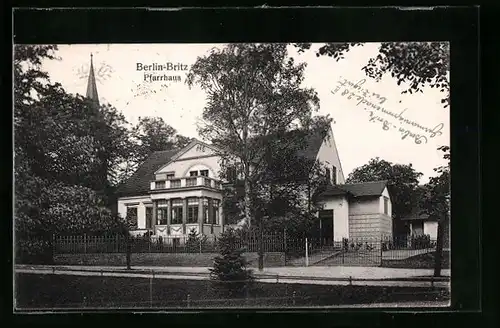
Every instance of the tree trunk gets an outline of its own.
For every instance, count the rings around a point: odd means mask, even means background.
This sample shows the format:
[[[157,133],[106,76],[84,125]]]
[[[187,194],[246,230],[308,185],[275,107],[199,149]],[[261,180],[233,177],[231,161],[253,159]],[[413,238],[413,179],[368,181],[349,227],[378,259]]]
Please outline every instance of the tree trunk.
[[[434,268],[434,277],[440,277],[441,275],[442,263],[443,253],[444,231],[444,225],[448,223],[447,222],[446,217],[445,219],[439,220],[438,219],[437,236],[436,249],[434,257],[435,257]]]
[[[245,170],[245,174],[244,187],[245,193],[244,197],[245,205],[244,212],[246,224],[247,224],[248,228],[251,228],[251,223],[252,225],[251,218],[252,213],[251,210],[251,202],[252,204],[251,197],[251,189],[250,180],[248,176],[249,171],[246,167]]]
[[[264,217],[260,216],[259,220],[259,224],[258,243],[258,269],[259,271],[263,271],[264,265],[264,261],[263,256],[264,258],[263,239],[263,218]]]

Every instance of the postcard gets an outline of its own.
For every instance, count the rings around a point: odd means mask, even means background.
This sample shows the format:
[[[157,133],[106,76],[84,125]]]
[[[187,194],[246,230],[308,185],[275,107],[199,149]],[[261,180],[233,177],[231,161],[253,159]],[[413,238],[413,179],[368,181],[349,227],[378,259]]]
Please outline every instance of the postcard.
[[[450,303],[450,59],[448,42],[401,42],[354,43],[100,44],[14,45],[15,242],[15,311],[104,309],[163,310],[167,309],[254,308],[448,307]]]

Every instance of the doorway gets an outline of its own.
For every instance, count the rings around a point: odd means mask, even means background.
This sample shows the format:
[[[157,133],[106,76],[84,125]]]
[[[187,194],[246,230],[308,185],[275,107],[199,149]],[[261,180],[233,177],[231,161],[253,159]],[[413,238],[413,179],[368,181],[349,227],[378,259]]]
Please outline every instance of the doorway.
[[[333,245],[334,233],[333,228],[334,230],[334,210],[321,210],[319,213],[319,233],[320,241],[321,245]]]

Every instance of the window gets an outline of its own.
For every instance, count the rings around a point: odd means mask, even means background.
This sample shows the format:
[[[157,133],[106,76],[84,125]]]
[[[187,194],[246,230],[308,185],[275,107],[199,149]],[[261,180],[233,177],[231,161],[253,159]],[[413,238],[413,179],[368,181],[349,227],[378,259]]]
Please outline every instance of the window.
[[[332,180],[333,184],[337,184],[337,168],[334,166],[332,166]]]
[[[157,212],[157,223],[155,224],[162,225],[166,225],[167,223],[168,209],[168,203],[166,199],[159,199],[157,202],[157,207],[158,205]]]
[[[190,175],[191,177],[198,176],[198,171],[190,171]]]
[[[198,215],[199,207],[198,206],[199,202],[197,198],[191,198],[189,199],[188,200],[188,210],[187,223],[197,223],[198,221]]]
[[[209,212],[208,203],[208,199],[204,198],[206,199],[203,199],[203,221],[205,224],[209,224]]]
[[[147,207],[146,208],[146,229],[151,229],[152,227],[153,208],[149,206]]]
[[[157,211],[157,224],[160,225],[166,225],[167,223],[168,208],[166,207],[162,207],[164,208],[158,208]]]
[[[329,183],[331,180],[331,173],[329,168],[326,168],[326,172],[325,174],[328,181]]]
[[[219,205],[219,200],[214,199],[212,205],[213,214],[212,216],[213,224],[218,225],[220,224],[219,212],[219,208],[220,204]]]
[[[127,209],[126,216],[128,220],[135,223],[135,225],[137,225],[137,221],[138,217],[137,207],[127,207]]]
[[[156,181],[155,184],[155,189],[164,189],[165,187],[165,181]]]
[[[200,175],[203,176],[208,177],[209,175],[209,171],[207,170],[200,170]]]
[[[181,180],[171,180],[171,188],[177,188],[181,187]]]
[[[167,174],[166,175],[166,179],[172,179],[176,176],[175,175],[174,173],[169,173]]]
[[[208,187],[211,187],[211,180],[207,178],[204,178],[204,185]]]
[[[181,224],[183,219],[183,200],[181,199],[175,199],[177,200],[172,200],[172,211],[171,224]]]
[[[196,186],[197,184],[197,179],[195,178],[189,178],[187,179],[186,180],[186,186]]]
[[[389,201],[388,197],[385,197],[384,195],[384,214],[388,215],[389,213]]]

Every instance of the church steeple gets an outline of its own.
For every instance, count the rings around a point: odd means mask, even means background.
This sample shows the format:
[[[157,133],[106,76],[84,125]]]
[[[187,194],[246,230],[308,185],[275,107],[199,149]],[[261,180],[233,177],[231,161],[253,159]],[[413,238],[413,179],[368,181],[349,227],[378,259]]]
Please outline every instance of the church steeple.
[[[99,100],[96,83],[94,70],[93,65],[93,55],[91,52],[91,57],[89,74],[87,88],[86,94],[86,98],[92,101],[99,106]]]

